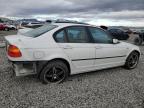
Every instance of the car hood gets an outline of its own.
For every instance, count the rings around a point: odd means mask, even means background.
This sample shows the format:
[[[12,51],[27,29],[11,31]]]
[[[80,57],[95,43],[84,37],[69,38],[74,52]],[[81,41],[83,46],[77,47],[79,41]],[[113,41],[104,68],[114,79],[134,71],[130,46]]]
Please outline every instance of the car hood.
[[[124,42],[120,41],[122,46],[132,50],[136,50],[140,52],[140,48],[137,46],[133,44],[126,42]]]
[[[132,47],[139,47],[135,45],[128,42],[123,41],[119,41],[123,44],[121,45]]]

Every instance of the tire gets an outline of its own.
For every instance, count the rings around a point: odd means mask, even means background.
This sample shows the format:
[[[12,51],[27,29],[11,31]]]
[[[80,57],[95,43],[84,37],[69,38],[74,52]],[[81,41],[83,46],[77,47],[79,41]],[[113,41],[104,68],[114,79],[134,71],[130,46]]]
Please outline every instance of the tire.
[[[10,29],[15,30],[17,29],[13,27]]]
[[[14,26],[13,28],[12,26],[11,30],[15,30]]]
[[[9,31],[9,28],[5,28],[5,31]]]
[[[125,66],[123,66],[127,69],[132,69],[136,68],[139,61],[139,53],[135,51],[133,51],[128,57],[126,60]]]
[[[139,37],[136,37],[134,40],[134,44],[137,45],[142,45],[143,40]]]
[[[52,61],[47,64],[42,70],[40,74],[40,80],[41,80],[43,84],[48,84],[49,82],[54,83],[60,83],[64,81],[68,76],[69,70],[67,66],[64,62],[57,60],[56,61]]]

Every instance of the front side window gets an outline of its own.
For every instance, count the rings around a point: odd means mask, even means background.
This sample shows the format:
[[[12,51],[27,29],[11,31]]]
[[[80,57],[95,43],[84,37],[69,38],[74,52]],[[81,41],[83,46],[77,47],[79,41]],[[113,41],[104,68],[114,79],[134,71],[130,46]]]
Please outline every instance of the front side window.
[[[89,41],[87,33],[85,29],[85,27],[69,27],[65,30],[67,31],[67,35],[69,43],[88,43]]]
[[[95,43],[103,43],[107,44],[110,43],[108,44],[112,43],[112,39],[107,33],[102,30],[98,28],[90,27],[89,29],[91,34],[93,38]]]

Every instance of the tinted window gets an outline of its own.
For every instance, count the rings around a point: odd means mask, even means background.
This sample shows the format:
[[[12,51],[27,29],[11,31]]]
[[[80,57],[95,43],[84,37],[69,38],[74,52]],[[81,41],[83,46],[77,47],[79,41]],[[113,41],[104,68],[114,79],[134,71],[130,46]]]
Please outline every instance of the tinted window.
[[[39,23],[30,23],[33,24],[41,24]]]
[[[89,28],[91,34],[96,44],[97,43],[112,43],[112,39],[106,32],[102,30],[97,28],[91,28],[93,27]]]
[[[115,29],[109,29],[108,31],[112,33],[116,33],[118,31]]]
[[[60,43],[64,43],[65,41],[65,33],[63,29],[61,32],[60,30],[57,34],[56,32],[55,38],[54,36],[56,42]]]
[[[70,27],[66,29],[67,31],[68,41],[71,43],[85,43],[89,42],[88,36],[86,31],[84,27]]]
[[[118,29],[111,29],[107,31],[110,31],[108,32],[115,33],[124,33],[122,30]]]
[[[117,29],[118,34],[119,33],[123,33],[123,31],[119,29]]]

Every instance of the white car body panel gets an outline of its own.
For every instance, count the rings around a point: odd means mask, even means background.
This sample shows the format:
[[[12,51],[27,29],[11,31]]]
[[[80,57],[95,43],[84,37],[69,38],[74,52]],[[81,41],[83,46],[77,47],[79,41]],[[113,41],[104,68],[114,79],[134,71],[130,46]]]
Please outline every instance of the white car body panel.
[[[36,38],[28,37],[20,35],[10,36],[5,37],[9,44],[16,45],[20,50],[22,54],[22,57],[18,58],[13,58],[8,55],[7,55],[9,60],[12,61],[49,61],[58,58],[64,59],[65,60],[70,64],[71,74],[75,74],[85,72],[96,70],[98,70],[112,67],[121,66],[125,64],[126,59],[131,52],[135,50],[139,52],[140,52],[139,48],[136,46],[128,43],[122,42],[121,42],[117,44],[105,44],[85,43],[56,43],[54,39],[53,38],[53,34],[58,30],[64,27],[76,25],[83,25],[81,24],[58,24],[59,27],[56,28]],[[21,76],[18,73],[17,76]],[[91,59],[89,60],[84,60],[86,59]]]
[[[106,66],[107,68],[107,65],[118,64],[116,63],[120,64],[118,63],[124,63],[125,61],[125,59],[127,51],[127,47],[121,45],[121,43],[117,44],[96,44],[96,58],[98,58],[96,61],[95,59],[95,63],[97,67],[102,66]],[[100,58],[106,58],[104,59],[98,59]],[[115,58],[112,58],[113,57]]]

